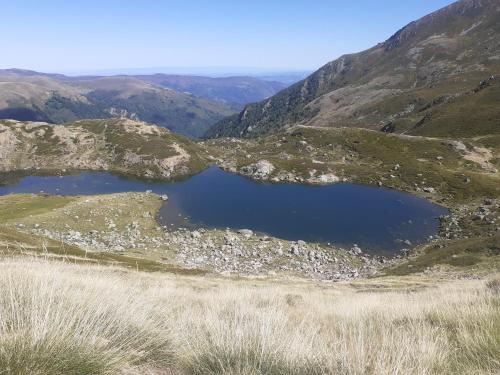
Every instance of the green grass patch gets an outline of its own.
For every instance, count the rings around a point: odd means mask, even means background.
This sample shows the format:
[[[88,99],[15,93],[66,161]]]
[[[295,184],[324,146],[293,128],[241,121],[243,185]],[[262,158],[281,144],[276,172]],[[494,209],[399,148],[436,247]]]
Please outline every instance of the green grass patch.
[[[470,239],[450,241],[437,244],[432,244],[417,252],[415,255],[399,264],[381,270],[381,275],[400,276],[408,275],[422,272],[437,265],[447,265],[458,269],[465,270],[472,268],[490,270],[494,271],[500,267],[500,235],[495,237]]]
[[[37,215],[45,213],[55,209],[63,207],[71,202],[75,201],[76,197],[58,196],[49,196],[42,194],[31,195],[21,194],[16,194],[14,195],[9,195],[0,197],[0,222],[4,222],[25,217],[32,215]]]
[[[500,197],[500,179],[494,174],[485,172],[478,164],[467,160],[444,139],[432,139],[420,137],[407,137],[360,129],[324,129],[301,127],[260,139],[246,139],[236,143],[224,139],[207,141],[209,148],[218,157],[234,163],[237,169],[261,159],[269,160],[276,168],[275,174],[281,171],[291,172],[305,180],[310,177],[310,172],[316,170],[316,175],[329,172],[357,183],[375,184],[383,180],[383,186],[414,192],[422,191],[423,187],[432,187],[440,192],[439,198],[450,204],[473,200],[480,196]],[[488,143],[496,153],[498,147],[491,139]],[[466,143],[476,142],[469,139]]]

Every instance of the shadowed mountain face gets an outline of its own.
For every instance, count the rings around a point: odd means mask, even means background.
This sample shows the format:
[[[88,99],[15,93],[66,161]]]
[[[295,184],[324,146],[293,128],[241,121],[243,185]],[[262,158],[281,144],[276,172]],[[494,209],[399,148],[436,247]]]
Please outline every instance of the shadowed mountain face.
[[[470,136],[500,132],[500,21],[500,0],[461,0],[404,27],[386,41],[360,53],[345,55],[327,64],[308,77],[274,96],[259,103],[247,105],[241,113],[222,120],[207,132],[206,137],[232,136],[237,137],[253,137],[296,124],[325,127],[358,127],[419,135],[440,136]]]

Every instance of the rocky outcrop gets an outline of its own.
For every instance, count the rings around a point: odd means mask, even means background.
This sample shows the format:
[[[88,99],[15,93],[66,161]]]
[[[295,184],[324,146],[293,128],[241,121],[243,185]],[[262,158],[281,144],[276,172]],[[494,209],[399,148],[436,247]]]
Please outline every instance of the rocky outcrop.
[[[381,262],[377,259],[360,253],[355,253],[334,247],[301,241],[287,241],[262,235],[256,235],[248,231],[237,231],[214,232],[210,230],[199,229],[193,232],[185,231],[177,231],[170,234],[170,238],[178,247],[177,260],[184,266],[191,268],[199,268],[208,269],[220,273],[251,275],[263,275],[280,273],[324,280],[345,280],[374,274]]]
[[[182,269],[201,269],[216,273],[261,276],[277,274],[333,281],[351,279],[374,274],[381,263],[381,259],[366,254],[358,247],[343,249],[329,244],[309,243],[302,241],[290,241],[268,236],[245,228],[237,230],[200,229],[172,229],[166,226],[159,226],[156,221],[156,214],[167,197],[147,193],[126,193],[72,198],[63,206],[38,214],[0,224],[32,235],[45,237],[67,244],[74,245],[88,252],[109,252],[137,256],[151,257],[170,264],[174,263]],[[16,202],[16,198],[1,197],[3,207],[12,199]],[[40,196],[32,195],[27,201],[40,199]],[[58,201],[57,197],[44,197]]]
[[[257,179],[264,180],[269,178],[275,168],[269,161],[265,160],[261,160],[256,163],[245,166],[240,169],[240,173],[251,177]]]
[[[169,179],[198,172],[208,164],[196,144],[181,136],[175,135],[163,128],[127,119],[120,120],[106,120],[82,121],[64,125],[54,125],[45,123],[23,122],[8,120],[0,121],[0,172],[36,169],[57,171],[64,170],[100,170],[115,171],[142,177]]]
[[[474,204],[458,205],[452,208],[449,215],[440,217],[440,230],[437,238],[444,239],[464,239],[476,237],[479,235],[486,237],[498,236],[500,232],[500,227],[498,220],[500,217],[500,204],[497,199],[491,198],[486,198],[481,201]]]

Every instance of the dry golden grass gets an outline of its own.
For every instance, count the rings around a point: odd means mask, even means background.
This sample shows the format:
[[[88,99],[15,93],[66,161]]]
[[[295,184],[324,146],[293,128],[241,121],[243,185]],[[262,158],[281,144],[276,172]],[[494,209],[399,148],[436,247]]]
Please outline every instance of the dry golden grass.
[[[11,259],[0,262],[0,374],[234,374],[239,375],[280,374],[497,374],[500,370],[500,298],[497,279],[445,282],[416,291],[403,287],[384,292],[360,291],[347,284],[323,285],[301,282],[294,284],[261,280],[234,280],[141,273],[117,268],[75,265],[39,260]],[[378,281],[380,289],[384,290],[383,281]]]

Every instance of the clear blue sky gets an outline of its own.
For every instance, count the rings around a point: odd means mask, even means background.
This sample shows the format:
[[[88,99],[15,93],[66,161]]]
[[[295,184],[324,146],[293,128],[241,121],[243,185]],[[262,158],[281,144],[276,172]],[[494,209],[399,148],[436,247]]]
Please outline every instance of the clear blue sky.
[[[342,54],[363,50],[387,38],[407,23],[453,2],[452,0],[264,0],[134,0],[14,0],[0,0],[1,19],[0,24],[1,49],[0,68],[16,67],[46,71],[88,71],[119,68],[172,67],[242,67],[288,69],[315,69]]]

